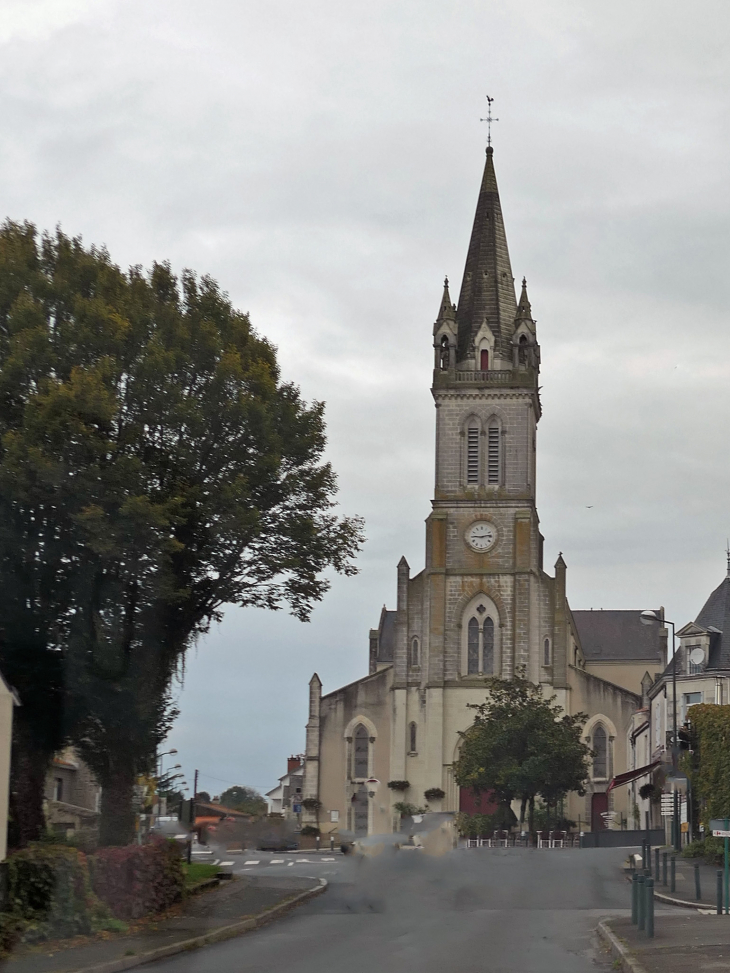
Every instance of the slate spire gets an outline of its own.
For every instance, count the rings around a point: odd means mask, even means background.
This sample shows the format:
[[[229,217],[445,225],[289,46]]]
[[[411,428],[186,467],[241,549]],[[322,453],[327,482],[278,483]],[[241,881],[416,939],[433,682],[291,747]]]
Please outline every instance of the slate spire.
[[[523,276],[521,294],[517,309],[516,318],[517,323],[524,321],[531,323],[534,323],[532,318],[531,305],[527,293],[527,287],[526,278]]]
[[[493,149],[490,145],[486,151],[486,160],[467,257],[456,316],[458,331],[458,361],[462,361],[470,354],[472,338],[486,320],[497,341],[497,351],[506,356],[509,342],[512,336],[517,309],[511,268],[493,160]]]

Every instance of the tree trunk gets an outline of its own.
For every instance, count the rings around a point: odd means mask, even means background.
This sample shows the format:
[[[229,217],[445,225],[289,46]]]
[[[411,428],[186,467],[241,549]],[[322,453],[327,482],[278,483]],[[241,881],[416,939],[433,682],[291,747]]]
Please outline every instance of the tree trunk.
[[[120,845],[127,845],[134,842],[136,833],[133,798],[136,775],[132,761],[115,760],[113,769],[100,780],[102,788],[101,801],[101,815],[99,840],[101,846]]]
[[[46,774],[53,755],[33,748],[29,740],[30,735],[16,715],[16,724],[13,735],[11,765],[9,806],[8,847],[16,849],[24,847],[30,842],[40,840],[46,828],[43,806]]]
[[[535,799],[533,795],[529,799],[529,831],[532,832],[534,831],[534,809]]]
[[[519,822],[521,829],[524,824],[525,818],[525,813],[528,799],[527,796],[523,796],[521,801],[520,816],[520,820]]]

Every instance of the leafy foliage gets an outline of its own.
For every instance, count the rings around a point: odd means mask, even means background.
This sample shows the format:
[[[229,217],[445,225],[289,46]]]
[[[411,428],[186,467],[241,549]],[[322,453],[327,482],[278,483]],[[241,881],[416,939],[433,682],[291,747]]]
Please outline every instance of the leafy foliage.
[[[118,918],[128,920],[163,911],[182,897],[185,886],[185,874],[178,847],[172,841],[156,841],[147,845],[131,845],[126,847],[101,849],[92,859],[92,873],[94,890]]]
[[[125,843],[133,834],[132,793],[135,775],[150,769],[155,750],[176,716],[169,689],[188,647],[230,603],[275,609],[285,606],[304,621],[327,589],[326,569],[353,574],[352,560],[362,541],[361,521],[338,517],[332,512],[336,481],[330,465],[322,461],[325,439],[322,403],[305,404],[294,386],[281,381],[274,348],[254,331],[247,316],[235,310],[213,280],[185,271],[179,281],[167,265],[155,264],[147,275],[137,266],[123,273],[107,255],[59,232],[39,238],[33,225],[6,222],[0,230],[0,581],[2,585],[0,669],[22,695],[15,745],[17,820],[40,832],[42,780],[46,765],[63,738],[72,740],[102,785],[102,843]]]
[[[428,788],[423,794],[427,801],[432,800],[442,800],[445,796],[445,792],[442,788],[438,787]]]
[[[11,927],[27,942],[85,934],[115,927],[110,912],[94,893],[91,883],[87,858],[82,852],[66,846],[35,844],[11,855],[8,860],[8,899],[10,918],[3,924],[7,928]]]
[[[393,804],[393,809],[402,817],[425,813],[426,809],[408,802],[399,801]]]
[[[486,814],[474,814],[470,815],[460,811],[456,816],[455,824],[459,833],[462,837],[486,837],[491,835],[497,826],[494,820],[494,816]]]
[[[300,834],[304,836],[315,836],[320,835],[320,830],[318,827],[311,825],[306,825],[301,828]]]
[[[388,788],[397,791],[403,792],[407,790],[410,786],[409,780],[392,780],[387,783]]]
[[[254,788],[236,785],[229,788],[220,795],[220,801],[221,805],[252,815],[262,815],[267,813],[267,802]]]
[[[490,679],[488,683],[490,694],[486,702],[475,707],[477,715],[473,726],[463,734],[459,757],[454,766],[454,777],[461,787],[472,787],[476,791],[490,791],[506,811],[514,799],[521,799],[521,822],[529,805],[531,819],[536,798],[539,794],[548,807],[553,807],[571,790],[583,795],[591,750],[581,741],[581,730],[587,719],[586,714],[565,715],[560,707],[543,698],[542,688],[519,676],[513,680]]]
[[[694,755],[682,762],[691,778],[693,793],[700,805],[700,817],[707,827],[710,818],[721,818],[730,814],[730,705],[715,705],[701,704],[690,707],[688,711]]]

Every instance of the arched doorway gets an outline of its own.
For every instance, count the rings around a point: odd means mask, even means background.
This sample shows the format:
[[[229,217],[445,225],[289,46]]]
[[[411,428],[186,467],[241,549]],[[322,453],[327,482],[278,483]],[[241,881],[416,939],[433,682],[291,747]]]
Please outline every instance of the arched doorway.
[[[592,794],[591,801],[591,831],[598,831],[607,829],[607,820],[603,815],[608,809],[608,794],[604,792],[600,792]]]

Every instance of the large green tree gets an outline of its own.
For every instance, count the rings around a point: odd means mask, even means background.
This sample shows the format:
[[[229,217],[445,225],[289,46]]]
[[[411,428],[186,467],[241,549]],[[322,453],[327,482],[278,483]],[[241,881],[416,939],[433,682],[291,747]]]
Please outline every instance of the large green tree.
[[[485,703],[475,706],[476,717],[472,726],[463,734],[459,757],[454,767],[455,779],[460,786],[491,792],[506,811],[514,800],[520,800],[522,823],[529,808],[529,826],[532,831],[535,799],[539,794],[550,808],[571,791],[583,794],[591,751],[581,739],[581,731],[587,719],[585,714],[567,715],[551,699],[544,699],[542,688],[519,676],[512,680],[488,679],[489,695]]]
[[[234,785],[223,792],[220,796],[221,805],[253,815],[264,815],[267,810],[267,803],[260,793],[254,789],[246,786]]]
[[[274,347],[254,331],[247,315],[235,310],[213,280],[185,271],[178,280],[165,263],[123,272],[106,253],[60,233],[40,236],[32,225],[6,222],[0,230],[0,583],[8,597],[0,601],[0,626],[5,629],[0,666],[22,697],[14,745],[14,798],[26,823],[18,841],[36,836],[42,821],[39,779],[61,738],[74,742],[102,785],[102,842],[119,844],[133,837],[132,791],[136,774],[154,767],[154,752],[175,717],[169,691],[189,646],[230,603],[274,609],[286,606],[303,621],[328,588],[327,569],[354,574],[352,560],[362,541],[361,521],[334,514],[335,475],[323,458],[325,439],[322,403],[305,404],[296,387],[281,380]],[[31,784],[18,779],[25,765],[35,768]]]

